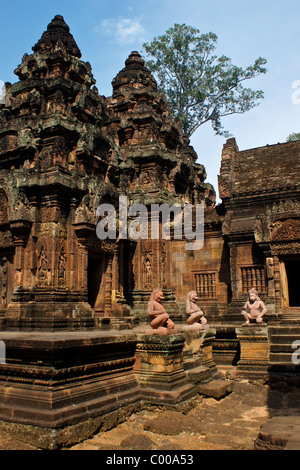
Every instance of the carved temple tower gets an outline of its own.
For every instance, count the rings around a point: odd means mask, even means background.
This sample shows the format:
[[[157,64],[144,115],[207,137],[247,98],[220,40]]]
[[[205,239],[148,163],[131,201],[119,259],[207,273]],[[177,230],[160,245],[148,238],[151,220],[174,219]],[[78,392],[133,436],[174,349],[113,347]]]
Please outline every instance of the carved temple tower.
[[[20,65],[15,72],[21,81],[7,88],[5,104],[1,106],[0,156],[1,166],[1,309],[5,324],[13,326],[63,327],[90,322],[94,314],[94,305],[101,312],[111,309],[110,287],[101,276],[110,269],[114,250],[114,244],[100,242],[95,235],[96,209],[100,201],[114,198],[115,188],[112,182],[116,168],[113,145],[100,127],[106,118],[105,103],[95,87],[90,64],[82,61],[80,51],[62,17],[56,16],[35,46],[31,55],[25,54]],[[101,266],[96,273],[102,280],[101,293],[88,290],[88,258],[93,259],[101,258]]]
[[[130,203],[143,204],[148,208],[148,232],[145,237],[128,244],[128,249],[124,249],[124,244],[120,246],[121,289],[128,302],[140,315],[145,310],[151,291],[158,286],[163,288],[169,311],[174,315],[179,313],[175,300],[174,289],[172,283],[171,242],[161,237],[161,217],[158,210],[153,209],[153,204],[159,205],[166,204],[170,207],[174,204],[179,205],[201,203],[211,206],[214,204],[215,194],[213,187],[205,182],[206,174],[203,166],[196,162],[197,156],[194,150],[189,144],[189,140],[183,133],[178,122],[171,118],[165,95],[159,91],[155,80],[138,52],[134,51],[128,57],[123,68],[112,82],[113,94],[106,102],[110,116],[110,125],[106,128],[109,134],[113,133],[119,149],[119,193],[126,195]],[[160,225],[160,239],[151,238],[151,224],[154,220]]]

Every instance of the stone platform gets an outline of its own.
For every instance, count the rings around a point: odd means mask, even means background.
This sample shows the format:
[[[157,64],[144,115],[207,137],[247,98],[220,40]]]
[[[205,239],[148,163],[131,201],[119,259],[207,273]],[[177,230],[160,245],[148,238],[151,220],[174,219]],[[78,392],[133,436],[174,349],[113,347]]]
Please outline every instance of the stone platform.
[[[132,373],[135,359],[136,336],[128,331],[122,335],[116,332],[94,332],[37,333],[1,332],[0,339],[6,344],[6,363],[0,366],[0,428],[43,448],[54,448],[64,441],[75,442],[83,435],[87,436],[99,427],[118,422],[119,408],[126,414],[126,407],[136,408],[139,395],[139,388],[136,376]]]
[[[144,404],[159,406],[178,406],[199,395],[198,386],[202,383],[211,381],[216,371],[212,356],[212,344],[215,331],[183,332],[167,336],[145,335],[145,328],[141,327],[130,330],[114,331],[30,332],[7,331],[0,333],[0,339],[6,346],[6,364],[0,364],[0,431],[8,433],[22,441],[40,448],[53,449],[74,444],[92,436],[95,432],[112,428],[131,414],[141,409]],[[185,360],[190,363],[187,369],[184,364]]]

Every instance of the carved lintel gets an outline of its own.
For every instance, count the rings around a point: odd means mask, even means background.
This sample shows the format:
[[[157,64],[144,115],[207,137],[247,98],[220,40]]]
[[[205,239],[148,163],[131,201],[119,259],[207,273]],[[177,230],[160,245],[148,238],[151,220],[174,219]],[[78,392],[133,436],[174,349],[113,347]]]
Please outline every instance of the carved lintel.
[[[73,224],[74,229],[76,234],[79,239],[88,239],[91,235],[95,235],[96,227],[94,224],[88,223],[75,223],[77,224]]]
[[[25,246],[32,226],[32,222],[27,220],[15,220],[10,222],[10,229],[13,236],[14,241],[15,245],[21,246]]]
[[[77,236],[78,241],[81,245],[87,249],[94,251],[105,252],[105,253],[114,254],[116,250],[116,241],[112,240],[101,240],[97,238],[96,231],[96,227],[94,224],[84,223],[79,223],[77,224],[73,224],[74,229]]]

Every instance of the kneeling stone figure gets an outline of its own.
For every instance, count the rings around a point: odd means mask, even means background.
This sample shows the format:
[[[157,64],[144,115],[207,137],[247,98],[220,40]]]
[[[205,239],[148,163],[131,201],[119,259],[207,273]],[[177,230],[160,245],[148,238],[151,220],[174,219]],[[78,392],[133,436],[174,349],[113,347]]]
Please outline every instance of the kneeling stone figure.
[[[244,317],[246,321],[242,326],[247,326],[253,323],[263,325],[263,317],[267,311],[265,304],[260,299],[256,290],[253,288],[248,291],[248,299],[243,308],[241,313]]]
[[[149,300],[148,305],[148,313],[151,319],[152,319],[150,324],[153,329],[158,333],[164,334],[168,331],[174,331],[175,326],[173,322],[170,318],[168,314],[161,304],[161,302],[164,298],[163,293],[161,289],[155,289],[152,293]]]
[[[188,293],[186,300],[186,307],[187,323],[191,328],[196,329],[204,329],[207,324],[207,319],[205,318],[203,313],[201,309],[197,306],[196,302],[198,299],[197,293],[196,291],[192,291]]]

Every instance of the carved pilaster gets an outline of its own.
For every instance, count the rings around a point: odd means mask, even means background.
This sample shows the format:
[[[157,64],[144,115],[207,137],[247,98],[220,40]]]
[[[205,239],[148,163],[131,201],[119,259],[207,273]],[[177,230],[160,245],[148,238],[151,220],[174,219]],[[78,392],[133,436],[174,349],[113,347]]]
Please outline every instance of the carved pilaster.
[[[277,311],[281,311],[282,303],[282,295],[281,282],[280,261],[278,257],[274,256],[273,260],[274,260],[273,264],[274,268],[274,279],[275,299],[275,307]]]
[[[108,259],[107,265],[107,269],[105,275],[105,314],[109,316],[111,315],[112,311],[112,264],[113,260],[112,256],[109,256]]]
[[[238,299],[238,283],[237,262],[237,248],[235,243],[231,242],[229,243],[230,251],[230,272],[231,280],[232,298],[234,299]]]
[[[14,260],[15,276],[15,287],[23,285],[24,271],[24,251],[27,244],[28,239],[32,224],[32,222],[23,220],[10,221],[10,229],[12,234],[15,247],[15,256]]]

